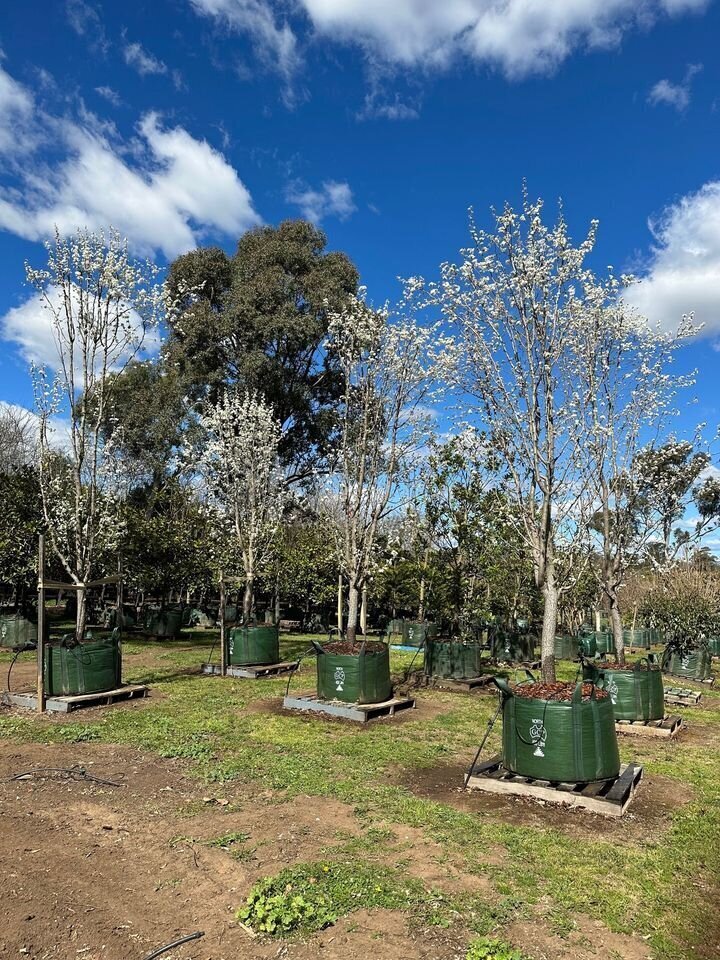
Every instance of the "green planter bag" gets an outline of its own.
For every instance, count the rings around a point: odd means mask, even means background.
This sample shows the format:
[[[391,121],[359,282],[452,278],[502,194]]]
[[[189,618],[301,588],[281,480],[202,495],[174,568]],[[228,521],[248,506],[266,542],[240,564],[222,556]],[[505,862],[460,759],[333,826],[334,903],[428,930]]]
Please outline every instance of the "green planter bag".
[[[145,630],[152,635],[159,638],[168,638],[172,639],[177,638],[180,634],[182,623],[182,611],[174,609],[151,609],[147,611],[145,618]]]
[[[556,635],[554,642],[554,655],[556,659],[563,659],[572,660],[578,658],[579,638],[567,635]]]
[[[260,625],[248,627],[236,627],[230,630],[228,636],[228,655],[230,664],[240,666],[245,665],[276,664],[280,661],[279,646],[279,629],[273,625]]]
[[[426,650],[425,670],[428,676],[444,679],[472,679],[479,676],[482,672],[482,647],[480,643],[464,642],[457,642],[446,640],[428,639]]]
[[[418,647],[422,647],[427,637],[436,637],[438,632],[438,627],[436,623],[428,621],[416,622],[405,620],[400,622],[402,625],[401,633],[403,645]]]
[[[596,647],[597,653],[601,655],[611,654],[615,654],[615,647],[613,635],[610,631],[605,630],[595,631]]]
[[[534,651],[535,639],[529,634],[514,634],[496,633],[491,636],[490,644],[491,656],[498,660],[513,663],[530,661],[534,659]]]
[[[44,649],[44,679],[46,696],[67,696],[105,692],[121,687],[121,650],[119,634],[115,631],[112,636],[100,639],[89,639],[80,644],[69,645],[69,637],[64,637],[59,644],[48,644]]]
[[[652,654],[627,669],[603,669],[601,665],[583,664],[583,675],[585,679],[593,681],[608,693],[612,701],[616,720],[635,720],[646,721],[663,719],[665,712],[662,673]]]
[[[720,657],[720,637],[714,637],[708,639],[708,644],[712,657]]]
[[[38,625],[19,614],[11,614],[0,617],[0,647],[5,647],[13,649],[36,646],[38,635]]]
[[[589,699],[583,700],[583,683],[576,684],[571,701],[550,700],[518,696],[504,679],[493,678],[502,693],[502,763],[506,769],[520,776],[554,782],[580,783],[612,779],[619,775],[620,762],[612,701],[608,695],[597,697],[594,685]]]
[[[650,630],[645,629],[623,629],[623,637],[625,645],[636,648],[649,649],[652,643]]]
[[[712,656],[709,648],[703,647],[682,655],[666,648],[663,657],[663,671],[671,676],[698,681],[702,681],[711,677],[711,664]]]
[[[580,653],[583,657],[592,658],[597,654],[597,643],[594,632],[588,633],[580,634],[577,639],[579,649]]]
[[[318,644],[317,667],[317,693],[319,698],[326,700],[337,700],[348,703],[383,703],[392,697],[392,686],[390,676],[389,650],[386,646],[381,650],[366,650],[362,646],[358,655],[327,653]]]

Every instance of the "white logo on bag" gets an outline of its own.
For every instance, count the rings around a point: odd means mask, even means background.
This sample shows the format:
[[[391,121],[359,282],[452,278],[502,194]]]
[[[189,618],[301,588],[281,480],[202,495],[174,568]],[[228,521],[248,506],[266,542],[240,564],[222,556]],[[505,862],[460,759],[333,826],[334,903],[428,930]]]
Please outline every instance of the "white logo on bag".
[[[607,691],[614,706],[617,704],[618,693],[619,691],[616,682],[611,678],[607,684]]]
[[[690,666],[690,657],[689,655],[685,655],[681,660],[681,665],[683,669],[688,669]]]
[[[540,757],[544,757],[544,749],[547,738],[547,731],[541,719],[533,719],[530,729],[530,736],[532,744],[535,748],[534,755]]]
[[[336,684],[336,691],[341,692],[344,690],[345,672],[343,668],[337,666],[334,676]]]

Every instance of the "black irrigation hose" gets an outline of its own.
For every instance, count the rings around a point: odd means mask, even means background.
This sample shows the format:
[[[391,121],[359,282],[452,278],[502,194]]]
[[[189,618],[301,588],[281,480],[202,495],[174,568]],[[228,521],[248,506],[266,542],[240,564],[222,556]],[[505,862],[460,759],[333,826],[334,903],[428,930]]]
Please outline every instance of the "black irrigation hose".
[[[28,778],[32,776],[52,773],[65,774],[73,779],[89,781],[104,785],[117,786],[123,786],[121,783],[96,777],[90,774],[81,766],[78,765],[70,768],[36,768],[13,775],[0,781],[6,783]]]
[[[151,960],[170,950],[187,942],[201,938],[205,935],[204,931],[198,931],[194,933],[178,939],[166,945],[159,948],[143,959],[145,960]]]
[[[14,666],[16,661],[20,655],[22,653],[36,648],[29,646],[21,646],[17,651],[14,656],[9,666],[6,682],[6,688],[8,693],[11,693],[10,680],[11,672]]]
[[[291,671],[288,677],[285,694],[286,698],[289,694],[290,684],[295,674],[299,672],[300,666],[303,660],[312,654],[316,654],[318,649],[313,645],[298,658],[296,669]]]
[[[469,781],[471,777],[483,748],[494,725],[502,709],[503,703],[502,694],[499,694],[498,701],[498,705],[495,713],[488,724],[486,731],[479,747],[472,763],[469,768],[464,781],[463,789],[466,789]]]

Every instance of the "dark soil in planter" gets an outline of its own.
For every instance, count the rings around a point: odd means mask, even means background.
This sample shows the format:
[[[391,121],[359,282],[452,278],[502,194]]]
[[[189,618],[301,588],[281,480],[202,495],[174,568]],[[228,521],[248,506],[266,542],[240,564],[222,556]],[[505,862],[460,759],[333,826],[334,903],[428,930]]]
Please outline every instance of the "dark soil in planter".
[[[622,665],[616,662],[592,661],[592,666],[602,670],[627,671],[631,671],[637,669],[656,671],[660,670],[659,664],[642,665],[638,668],[635,664],[629,663]]]
[[[346,640],[334,641],[323,644],[323,650],[327,653],[335,655],[339,655],[358,656],[363,646],[362,641],[353,643]],[[381,641],[367,641],[364,646],[365,653],[376,653],[381,652],[386,649],[386,644]]]
[[[570,682],[535,682],[537,683],[520,684],[513,687],[514,696],[533,699],[571,702],[577,684]],[[588,701],[591,697],[594,688],[596,699],[603,699],[608,696],[607,692],[594,687],[593,683],[585,682],[582,686],[583,701]]]

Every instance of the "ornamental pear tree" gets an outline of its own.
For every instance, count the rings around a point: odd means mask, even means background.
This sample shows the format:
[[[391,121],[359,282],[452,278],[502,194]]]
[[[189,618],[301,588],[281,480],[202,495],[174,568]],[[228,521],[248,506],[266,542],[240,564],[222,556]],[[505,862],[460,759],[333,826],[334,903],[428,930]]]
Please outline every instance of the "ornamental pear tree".
[[[249,624],[252,618],[254,585],[260,569],[271,557],[275,538],[282,519],[287,497],[285,479],[279,465],[279,448],[282,429],[271,407],[257,393],[226,391],[216,403],[208,405],[200,423],[207,435],[201,456],[201,466],[210,501],[216,508],[221,524],[233,530],[241,554],[244,577],[243,615],[245,624]]]
[[[26,264],[26,277],[47,312],[54,353],[51,372],[45,367],[33,366],[32,373],[39,426],[39,473],[43,516],[51,549],[77,589],[76,640],[84,638],[87,614],[84,584],[94,577],[102,552],[113,548],[118,538],[117,495],[121,492],[112,443],[106,439],[103,424],[113,391],[113,375],[120,374],[142,349],[146,335],[165,315],[167,305],[164,287],[157,282],[159,269],[151,262],[131,259],[126,241],[116,232],[80,230],[72,237],[63,237],[56,231],[54,240],[46,242],[47,269],[34,269]],[[68,418],[68,437],[59,450],[59,438],[53,435],[53,418],[60,416]]]
[[[554,645],[560,596],[582,575],[587,559],[588,526],[592,512],[592,494],[585,477],[584,448],[587,438],[577,380],[580,350],[587,325],[594,319],[596,302],[606,288],[585,263],[594,246],[597,224],[593,222],[585,239],[578,245],[572,244],[562,212],[553,227],[543,223],[543,201],[531,201],[525,192],[521,211],[507,206],[494,216],[494,231],[488,232],[471,223],[472,245],[462,251],[459,264],[443,264],[440,284],[431,291],[457,335],[458,347],[448,371],[471,415],[479,420],[501,465],[502,485],[517,511],[516,527],[532,558],[535,581],[543,596],[542,671],[545,681],[555,679]]]
[[[356,642],[360,599],[377,558],[378,536],[383,519],[406,504],[420,460],[427,433],[429,416],[428,405],[432,398],[434,366],[439,352],[447,345],[437,326],[421,326],[414,320],[407,295],[393,315],[387,307],[376,309],[366,302],[364,289],[359,296],[350,296],[342,310],[330,314],[327,349],[338,366],[342,382],[338,410],[339,436],[326,503],[326,516],[337,537],[338,561],[348,587],[347,641]]]
[[[678,392],[693,382],[693,377],[672,372],[675,354],[695,332],[691,316],[683,317],[676,332],[666,332],[635,313],[622,299],[623,290],[633,282],[632,277],[615,278],[611,273],[602,285],[589,288],[584,299],[584,335],[579,342],[577,375],[585,425],[586,478],[597,499],[597,509],[591,527],[601,560],[594,566],[609,611],[618,662],[625,663],[620,591],[629,566],[641,558],[651,538],[658,533],[659,513],[652,507],[674,490],[680,494],[677,483],[662,466],[668,459],[654,443],[645,446],[648,437],[657,437],[662,433],[673,413]],[[680,485],[686,493],[707,461],[700,454],[696,470],[687,460],[692,450],[683,446],[677,470],[686,475]],[[670,511],[674,520],[681,516],[682,493]],[[669,528],[662,538],[670,551]]]

